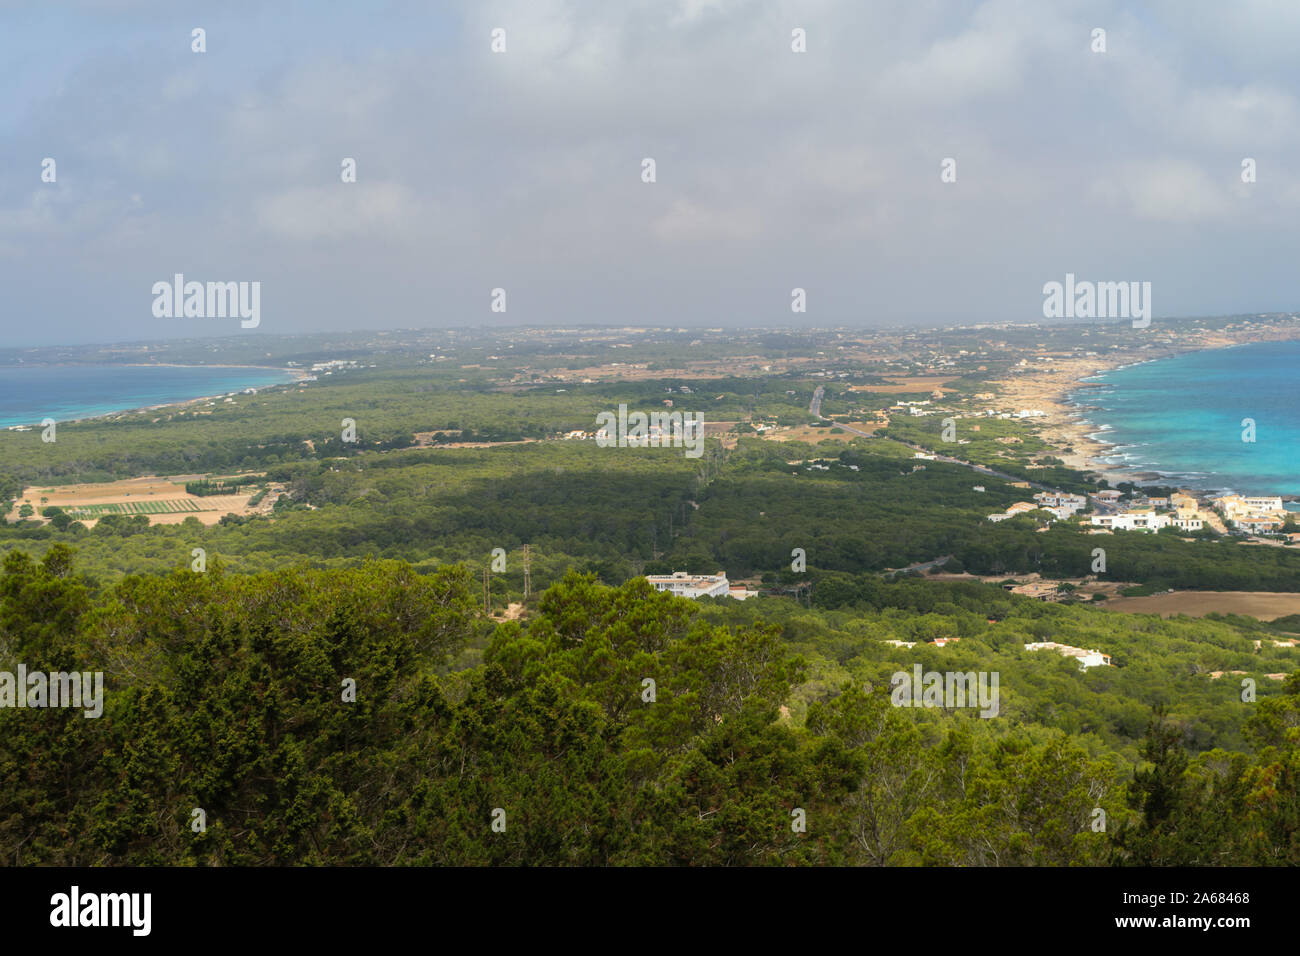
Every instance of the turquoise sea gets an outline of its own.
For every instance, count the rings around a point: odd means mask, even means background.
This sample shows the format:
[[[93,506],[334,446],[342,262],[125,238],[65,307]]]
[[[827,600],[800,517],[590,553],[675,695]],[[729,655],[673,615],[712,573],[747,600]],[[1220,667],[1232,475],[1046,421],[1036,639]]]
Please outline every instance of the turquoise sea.
[[[292,381],[293,375],[285,370],[250,367],[192,367],[107,365],[103,366],[68,366],[0,367],[0,427],[35,424],[48,417],[60,422],[232,392]]]
[[[1241,493],[1300,494],[1300,341],[1262,343],[1196,352],[1116,369],[1089,380],[1105,386],[1078,390],[1069,397],[1083,408],[1084,420],[1097,425],[1094,437],[1114,444],[1106,461],[1134,471],[1158,472],[1171,482],[1195,489],[1223,489]],[[1243,441],[1244,419],[1254,420],[1254,442]]]

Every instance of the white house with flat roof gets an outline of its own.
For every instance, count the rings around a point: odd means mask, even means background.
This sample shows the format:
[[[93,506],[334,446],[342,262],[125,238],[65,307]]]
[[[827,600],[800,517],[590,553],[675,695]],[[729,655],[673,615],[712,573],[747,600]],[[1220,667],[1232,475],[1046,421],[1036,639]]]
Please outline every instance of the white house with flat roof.
[[[1252,497],[1243,495],[1241,499],[1243,504],[1252,509],[1263,512],[1278,512],[1284,510],[1281,496]]]
[[[1267,533],[1281,531],[1286,516],[1280,496],[1253,497],[1236,495],[1226,495],[1213,499],[1213,504],[1223,512],[1225,518],[1230,525],[1238,530],[1250,533]]]
[[[1149,511],[1132,511],[1111,515],[1095,515],[1090,518],[1091,525],[1116,530],[1130,530],[1155,531],[1173,524],[1174,520],[1170,515],[1157,513]]]
[[[1096,650],[1086,649],[1054,642],[1039,642],[1025,644],[1025,649],[1030,651],[1045,650],[1052,650],[1064,656],[1072,657],[1078,660],[1082,670],[1097,666],[1111,666],[1111,656]]]
[[[686,572],[674,572],[670,575],[647,575],[647,580],[657,591],[669,591],[675,595],[693,599],[703,597],[730,596],[730,584],[724,572],[720,571],[715,575],[692,575]]]
[[[1283,526],[1282,519],[1266,515],[1250,515],[1250,516],[1233,519],[1234,528],[1253,534],[1263,534],[1279,532]]]
[[[1082,495],[1070,494],[1059,492],[1038,492],[1033,497],[1043,507],[1047,509],[1066,509],[1067,515],[1084,509],[1087,505],[1087,499]]]

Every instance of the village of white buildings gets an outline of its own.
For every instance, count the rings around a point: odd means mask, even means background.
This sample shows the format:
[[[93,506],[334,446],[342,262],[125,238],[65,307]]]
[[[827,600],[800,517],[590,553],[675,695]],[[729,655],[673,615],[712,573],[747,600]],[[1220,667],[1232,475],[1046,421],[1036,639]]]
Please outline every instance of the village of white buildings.
[[[1086,517],[1092,533],[1111,533],[1117,531],[1155,532],[1167,527],[1187,532],[1201,531],[1207,527],[1221,534],[1276,535],[1282,532],[1288,516],[1281,496],[1248,496],[1229,494],[1212,497],[1199,497],[1188,491],[1175,492],[1166,497],[1146,497],[1137,492],[1127,505],[1121,507],[1122,492],[1108,489],[1087,496],[1060,492],[1041,492],[1033,495],[1033,501],[1016,502],[1002,512],[988,515],[987,520],[996,522],[1034,511],[1045,511],[1053,517],[1049,520],[1067,520],[1089,509],[1091,501],[1097,512]],[[1286,536],[1290,541],[1300,541],[1300,535],[1293,533]]]

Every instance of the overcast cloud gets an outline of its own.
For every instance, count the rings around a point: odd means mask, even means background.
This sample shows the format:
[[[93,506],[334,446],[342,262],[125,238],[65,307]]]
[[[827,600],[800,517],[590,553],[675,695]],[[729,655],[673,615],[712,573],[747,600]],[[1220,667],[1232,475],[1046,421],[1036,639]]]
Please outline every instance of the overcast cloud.
[[[6,345],[28,345],[239,333],[237,322],[153,317],[151,285],[182,271],[188,279],[262,282],[261,332],[498,324],[879,325],[1040,320],[1043,283],[1065,277],[1151,281],[1156,316],[1295,310],[1300,199],[1300,5],[1288,0],[1126,3],[791,0],[476,0],[439,3],[102,2],[0,5],[0,272]],[[790,289],[807,288],[808,313],[790,314]],[[508,313],[488,311],[493,287],[507,289]],[[342,158],[356,158],[358,183],[340,182]],[[192,28],[206,29],[207,53],[190,52]],[[41,183],[42,158],[57,160],[57,183]],[[791,53],[793,28],[807,30],[807,54]],[[939,181],[944,158],[957,159],[957,183]],[[1258,182],[1241,182],[1242,158],[1256,159]],[[656,159],[657,183],[641,182],[642,158]],[[490,52],[494,27],[506,29],[507,53]],[[1094,27],[1106,29],[1106,54],[1091,52]]]

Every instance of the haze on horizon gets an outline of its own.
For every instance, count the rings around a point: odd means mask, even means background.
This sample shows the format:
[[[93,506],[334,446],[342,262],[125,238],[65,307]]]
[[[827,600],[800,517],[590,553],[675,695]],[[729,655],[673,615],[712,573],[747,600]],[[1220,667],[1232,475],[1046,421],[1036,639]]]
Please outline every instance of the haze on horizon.
[[[1096,281],[1151,281],[1156,317],[1296,310],[1293,255],[1300,239],[1299,5],[1273,0],[1150,3],[1133,12],[1120,2],[854,2],[850,0],[454,0],[430,5],[401,0],[359,8],[232,0],[217,7],[144,0],[81,0],[54,7],[0,2],[0,270],[9,347],[241,335],[238,320],[153,317],[151,285],[183,272],[188,280],[261,282],[261,334],[426,327],[623,325],[816,327],[1042,321],[1043,284],[1071,273]],[[807,313],[790,312],[791,288],[807,289]],[[507,289],[508,312],[489,311],[491,289]],[[343,158],[357,160],[357,183],[340,182]],[[42,158],[57,160],[57,182],[41,182]],[[791,52],[792,29],[806,30],[807,53]],[[655,158],[657,182],[642,182],[642,158]],[[940,182],[941,163],[956,159],[957,182]],[[1243,158],[1257,161],[1257,182],[1242,183]],[[193,28],[206,30],[206,53],[191,52]],[[506,53],[490,51],[495,27],[506,29]],[[1106,53],[1091,52],[1096,27],[1106,29]]]

